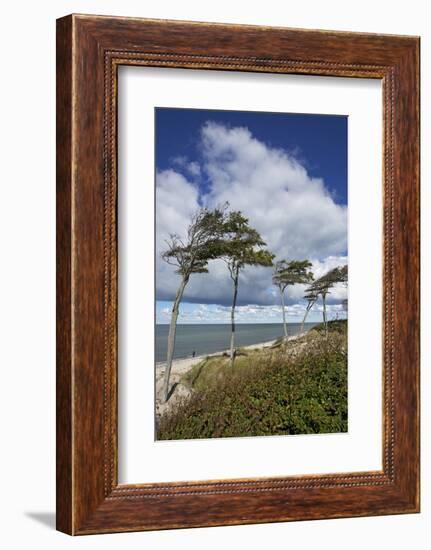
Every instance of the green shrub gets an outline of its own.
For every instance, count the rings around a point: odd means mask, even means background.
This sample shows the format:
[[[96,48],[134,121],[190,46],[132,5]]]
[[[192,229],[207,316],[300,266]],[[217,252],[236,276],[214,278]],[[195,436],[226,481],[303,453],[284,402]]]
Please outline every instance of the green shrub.
[[[328,324],[328,333],[331,332],[337,332],[343,334],[347,334],[347,320],[331,320],[333,321],[328,321],[327,326]],[[322,332],[325,330],[324,324],[322,323],[313,327],[311,330]]]
[[[343,432],[347,431],[347,344],[346,331],[332,330],[326,338],[318,329],[294,344],[241,354],[236,358],[234,368],[230,367],[228,358],[220,356],[207,359],[187,373],[181,381],[193,389],[191,397],[178,403],[167,413],[162,416],[159,425],[158,439],[183,439]]]

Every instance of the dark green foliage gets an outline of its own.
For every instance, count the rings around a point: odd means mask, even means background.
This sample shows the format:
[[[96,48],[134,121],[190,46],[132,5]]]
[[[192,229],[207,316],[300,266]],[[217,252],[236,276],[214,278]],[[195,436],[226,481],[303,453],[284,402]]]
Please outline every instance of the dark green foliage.
[[[328,328],[328,332],[336,332],[347,336],[347,320],[333,320],[327,322]],[[325,331],[325,327],[323,323],[315,326],[310,330],[317,331],[322,333]]]
[[[318,298],[319,294],[325,296],[329,293],[331,289],[335,284],[340,283],[347,284],[348,276],[348,269],[347,265],[334,268],[310,284],[306,291],[306,298],[310,297],[314,297]]]
[[[271,266],[274,255],[262,248],[266,244],[260,235],[254,228],[250,226],[248,218],[244,217],[240,211],[231,211],[227,216],[223,226],[223,239],[220,244],[219,255],[227,260],[232,277],[235,271],[240,270],[247,265],[252,265]]]
[[[226,215],[227,204],[220,208],[217,208],[211,211],[204,208],[200,209],[193,217],[188,228],[186,241],[184,241],[176,234],[171,234],[167,245],[167,250],[162,253],[162,258],[168,263],[177,267],[177,273],[188,279],[192,273],[207,273],[208,269],[207,262],[220,256],[220,244],[223,233],[223,226]]]
[[[290,261],[284,260],[276,262],[273,278],[273,284],[279,287],[283,292],[287,286],[298,284],[308,283],[313,280],[313,274],[310,269],[312,266],[311,262],[307,260],[294,260]]]
[[[179,439],[325,433],[347,431],[347,340],[344,334],[332,330],[326,338],[318,331],[314,331],[293,347],[289,348],[290,343],[280,347],[247,353],[238,358],[236,368],[231,370],[225,357],[209,358],[190,373],[188,381],[195,391],[189,399],[179,403],[160,420],[158,439]]]

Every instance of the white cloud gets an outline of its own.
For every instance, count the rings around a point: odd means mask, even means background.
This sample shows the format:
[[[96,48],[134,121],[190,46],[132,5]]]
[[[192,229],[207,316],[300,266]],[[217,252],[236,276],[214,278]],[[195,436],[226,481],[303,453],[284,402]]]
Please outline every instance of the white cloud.
[[[191,176],[195,178],[199,177],[201,174],[201,168],[199,163],[195,161],[189,161],[187,157],[179,155],[172,158],[170,162],[180,169],[182,169],[188,173]]]
[[[187,169],[191,176],[197,177],[201,175],[201,169],[199,163],[192,161],[187,164]]]
[[[179,283],[173,268],[160,260],[160,253],[164,247],[164,239],[172,232],[184,234],[191,215],[202,204],[212,207],[228,201],[233,209],[241,210],[263,237],[269,249],[279,258],[312,259],[316,277],[336,266],[348,262],[344,254],[347,247],[347,207],[336,204],[321,179],[311,178],[304,167],[288,152],[270,147],[253,137],[247,128],[229,128],[209,121],[202,129],[201,142],[202,164],[181,158],[181,164],[185,172],[194,176],[204,174],[208,181],[208,192],[199,198],[199,188],[178,171],[166,170],[157,174],[157,242],[158,254],[156,279],[158,299],[171,300]],[[226,267],[221,260],[210,261],[210,273],[206,275],[192,276],[184,297],[188,301],[212,303],[227,306],[231,302],[232,286]],[[238,300],[239,305],[256,304],[265,305],[278,304],[279,299],[275,289],[271,285],[271,269],[252,267],[242,270]],[[296,303],[302,298],[304,286],[298,285],[289,289],[288,304]],[[345,298],[346,290],[342,287],[333,289],[328,301],[336,301]]]
[[[269,147],[254,138],[247,128],[227,128],[219,124],[207,123],[202,130],[203,151],[206,160],[205,169],[211,179],[211,190],[206,199],[209,205],[213,206],[226,201],[230,202],[232,208],[241,210],[252,222],[272,249],[281,257],[310,257],[321,258],[343,252],[347,245],[347,207],[337,205],[325,187],[322,180],[309,177],[304,167],[293,157],[286,152]]]
[[[190,218],[199,207],[199,190],[183,176],[174,170],[165,170],[156,174],[156,283],[157,289],[170,298],[174,297],[178,286],[178,277],[173,266],[166,264],[160,257],[161,253],[166,247],[166,241],[173,232],[184,238]]]
[[[172,164],[176,165],[179,167],[183,167],[186,165],[187,161],[187,158],[188,157],[179,155],[174,157],[171,160]]]

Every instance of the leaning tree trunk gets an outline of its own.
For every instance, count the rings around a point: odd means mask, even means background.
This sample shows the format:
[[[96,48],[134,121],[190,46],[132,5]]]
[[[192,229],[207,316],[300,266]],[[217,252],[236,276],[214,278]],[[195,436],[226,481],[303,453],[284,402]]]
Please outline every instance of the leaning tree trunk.
[[[234,289],[232,306],[231,311],[231,330],[230,353],[230,364],[233,368],[234,363],[235,353],[235,310],[237,298],[238,288],[238,281],[239,273],[237,268],[233,279],[234,281]]]
[[[325,336],[327,336],[328,332],[327,322],[326,307],[326,296],[324,295],[322,295],[323,307],[323,320],[325,331]]]
[[[172,364],[175,342],[177,321],[179,312],[179,305],[189,278],[183,278],[177,292],[173,306],[168,337],[167,358],[164,380],[162,395],[163,403],[164,403],[168,400],[169,390],[169,382]]]
[[[313,305],[313,303],[308,303],[306,309],[302,322],[301,327],[301,334],[305,333],[304,332],[304,327],[306,319]]]
[[[281,300],[282,306],[283,326],[285,338],[287,339],[288,335],[286,321],[285,311],[284,294],[284,290],[280,287]]]

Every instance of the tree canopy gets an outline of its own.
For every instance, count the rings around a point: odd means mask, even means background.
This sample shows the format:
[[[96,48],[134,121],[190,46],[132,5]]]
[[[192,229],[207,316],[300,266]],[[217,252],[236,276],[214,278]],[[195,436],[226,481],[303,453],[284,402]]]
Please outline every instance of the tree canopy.
[[[310,269],[313,265],[307,260],[281,260],[276,262],[272,280],[273,284],[279,288],[281,298],[281,302],[284,334],[286,339],[288,336],[285,310],[284,293],[287,287],[291,285],[307,283],[313,280],[313,274]]]
[[[313,280],[313,272],[309,269],[313,266],[309,260],[294,260],[290,261],[282,260],[276,263],[272,280],[274,284],[280,288],[283,292],[289,285],[308,283]]]
[[[271,266],[274,256],[273,254],[263,248],[266,244],[259,233],[249,225],[249,221],[240,211],[232,211],[227,216],[223,226],[223,237],[219,244],[219,255],[226,261],[231,277],[235,278],[235,273],[240,271],[244,266],[249,265]]]
[[[346,284],[348,279],[348,269],[347,264],[343,266],[338,266],[332,269],[312,283],[307,289],[304,297],[308,300],[310,307],[307,307],[306,315],[308,311],[316,301],[319,295],[322,297],[323,305],[323,322],[325,326],[325,331],[327,335],[326,297],[333,286],[338,283],[342,283]]]
[[[343,266],[339,266],[334,268],[319,278],[314,281],[307,289],[306,294],[314,295],[324,295],[328,294],[333,286],[338,283],[346,283],[348,276],[348,269],[347,265]]]
[[[186,239],[182,240],[177,234],[170,234],[169,238],[166,242],[168,248],[161,255],[164,260],[169,264],[177,267],[176,273],[188,278],[193,273],[207,273],[208,269],[207,264],[209,260],[217,258],[220,254],[220,245],[223,234],[223,230],[226,214],[226,207],[210,210],[203,208],[198,211],[193,217],[188,227]]]

